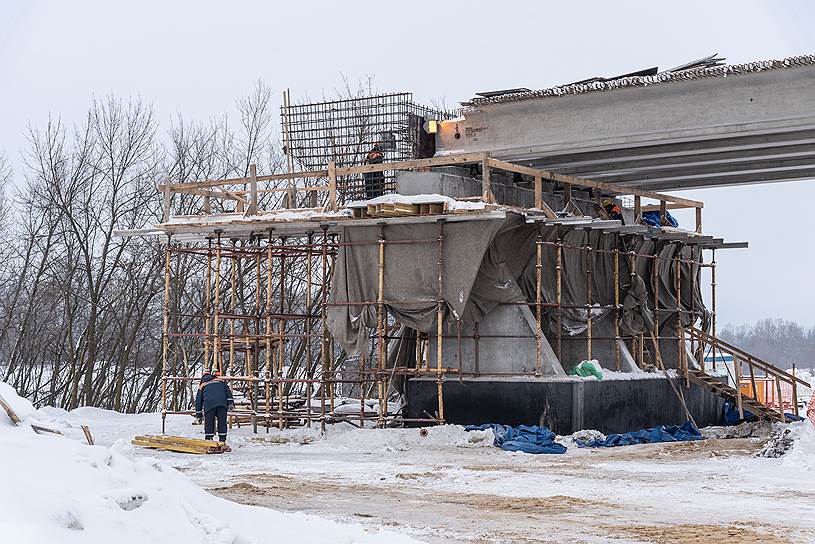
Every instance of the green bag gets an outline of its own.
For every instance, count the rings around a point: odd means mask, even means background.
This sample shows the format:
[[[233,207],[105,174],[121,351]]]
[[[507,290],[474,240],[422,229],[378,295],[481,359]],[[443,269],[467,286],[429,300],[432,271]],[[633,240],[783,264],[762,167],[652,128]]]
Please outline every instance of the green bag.
[[[603,371],[598,361],[594,360],[584,360],[567,373],[569,374],[582,377],[595,376],[599,382],[603,380]]]

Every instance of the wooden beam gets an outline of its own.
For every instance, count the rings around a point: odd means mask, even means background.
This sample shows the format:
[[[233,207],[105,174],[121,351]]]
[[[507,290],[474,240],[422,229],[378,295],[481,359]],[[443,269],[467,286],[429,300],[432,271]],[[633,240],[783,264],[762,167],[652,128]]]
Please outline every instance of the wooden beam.
[[[696,230],[697,234],[702,232],[702,208],[696,208],[695,212],[696,212],[695,222]]]
[[[639,196],[652,199],[682,204],[690,208],[704,207],[702,202],[660,193],[651,192],[609,183],[599,182],[577,177],[560,174],[490,158],[489,163],[495,169],[518,173],[534,177],[539,176],[545,179],[571,185],[599,189],[608,193],[614,194]]]
[[[534,176],[534,200],[536,208],[542,209],[543,200],[542,199],[542,178],[539,176]]]
[[[656,211],[660,210],[660,204],[651,204],[649,205],[645,205],[641,206],[641,212]],[[685,209],[689,208],[686,205],[668,202],[666,202],[666,210],[681,209]]]
[[[642,216],[643,208],[641,204],[641,197],[638,195],[634,195],[634,223],[638,225],[642,223]]]
[[[413,160],[362,165],[338,168],[336,169],[337,175],[344,175],[359,174],[392,170],[403,170],[430,167],[439,166],[451,166],[461,164],[474,164],[484,161],[484,153],[468,153],[423,159],[417,159]]]

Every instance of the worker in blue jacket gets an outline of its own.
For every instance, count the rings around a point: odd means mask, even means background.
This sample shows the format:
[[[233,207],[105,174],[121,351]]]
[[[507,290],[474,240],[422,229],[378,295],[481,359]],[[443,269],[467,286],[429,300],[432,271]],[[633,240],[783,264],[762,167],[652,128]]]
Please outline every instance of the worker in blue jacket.
[[[234,401],[232,393],[227,383],[215,374],[206,371],[202,376],[195,400],[196,417],[200,420],[203,415],[204,421],[205,438],[209,440],[213,439],[217,419],[217,429],[220,441],[225,443],[227,435],[227,412],[234,409]]]

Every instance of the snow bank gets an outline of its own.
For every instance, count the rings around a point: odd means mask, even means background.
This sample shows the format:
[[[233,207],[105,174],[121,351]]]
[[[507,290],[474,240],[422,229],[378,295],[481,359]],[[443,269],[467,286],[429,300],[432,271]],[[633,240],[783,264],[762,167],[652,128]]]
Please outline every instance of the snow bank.
[[[178,471],[159,462],[136,458],[132,446],[120,439],[110,448],[91,446],[66,437],[35,434],[30,426],[31,421],[58,420],[68,414],[52,408],[39,412],[1,381],[0,393],[24,421],[20,426],[13,426],[0,410],[0,464],[3,468],[0,491],[0,540],[16,544],[51,542],[63,544],[124,544],[165,543],[246,544],[268,542],[272,534],[274,541],[307,543],[409,543],[415,541],[405,536],[383,531],[370,531],[359,525],[345,525],[307,515],[282,513],[262,508],[241,505],[210,495]]]
[[[445,449],[451,447],[491,446],[495,436],[491,430],[467,432],[462,425],[444,425],[422,428],[359,429],[349,425],[332,425],[327,430],[326,440],[331,445],[341,446],[355,449],[359,449],[362,443],[368,449],[380,449],[388,451],[408,451],[412,449]]]
[[[791,468],[815,473],[815,428],[811,422],[805,420],[798,422],[792,423],[788,425],[794,437],[794,439],[792,447],[783,459],[785,465],[789,465]]]

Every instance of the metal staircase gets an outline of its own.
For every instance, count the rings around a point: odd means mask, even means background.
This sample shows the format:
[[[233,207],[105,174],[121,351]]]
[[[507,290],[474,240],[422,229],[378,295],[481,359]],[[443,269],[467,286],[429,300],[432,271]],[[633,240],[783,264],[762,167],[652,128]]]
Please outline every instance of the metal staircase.
[[[698,353],[704,353],[708,350],[715,354],[718,353],[731,355],[733,359],[734,379],[736,384],[742,383],[742,367],[746,364],[749,374],[751,395],[742,393],[741,389],[733,388],[719,379],[706,373],[702,370],[685,368],[686,378],[707,388],[721,397],[734,400],[737,404],[740,416],[747,410],[760,418],[784,422],[788,419],[784,414],[784,404],[782,394],[782,382],[791,385],[792,396],[790,406],[794,414],[798,416],[798,406],[797,385],[811,387],[809,383],[763,360],[696,328],[688,329],[691,340],[698,342]],[[768,406],[760,401],[756,384],[756,376],[759,372],[774,380],[778,402],[778,409]],[[699,357],[701,363],[705,357]]]

